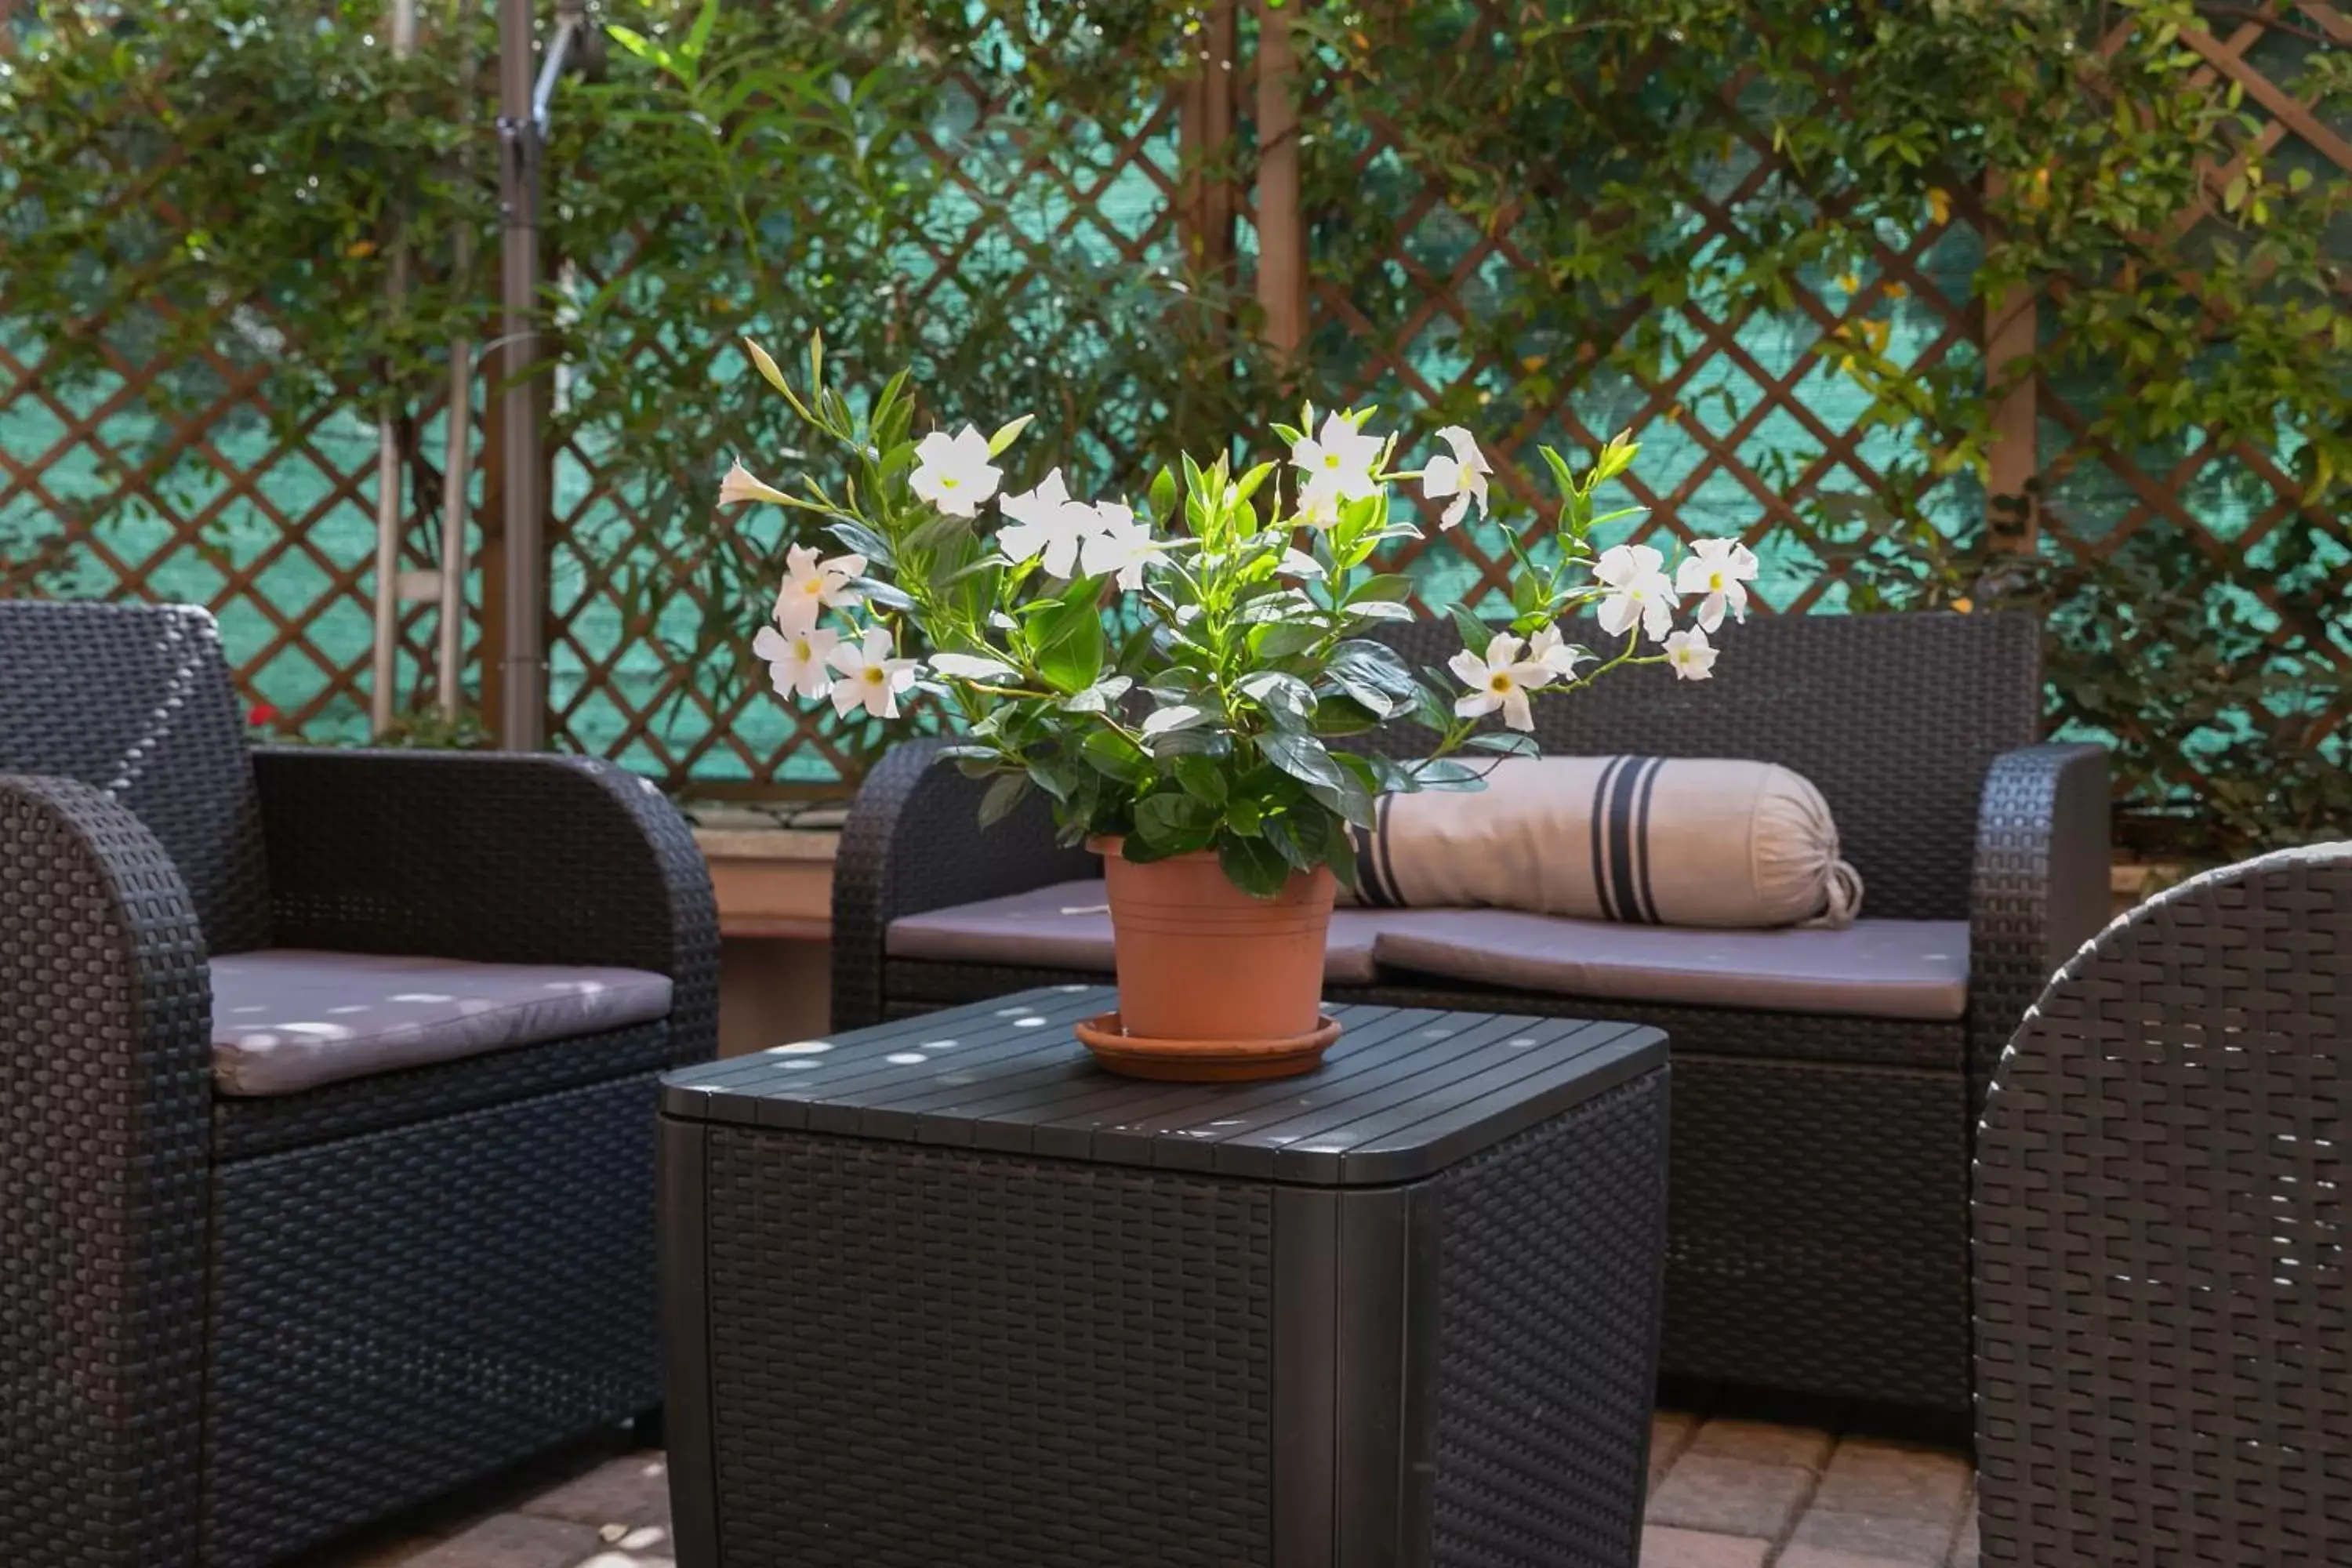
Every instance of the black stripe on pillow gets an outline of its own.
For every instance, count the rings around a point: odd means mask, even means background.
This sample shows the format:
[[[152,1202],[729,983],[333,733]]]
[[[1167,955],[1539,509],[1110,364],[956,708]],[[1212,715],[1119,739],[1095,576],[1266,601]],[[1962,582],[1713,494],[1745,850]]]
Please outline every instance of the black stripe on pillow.
[[[1603,919],[1613,921],[1622,920],[1610,875],[1608,825],[1608,805],[1613,779],[1627,759],[1612,756],[1604,766],[1595,786],[1594,798],[1589,814],[1593,883]]]
[[[1642,767],[1632,831],[1638,868],[1635,891],[1640,920],[1647,923],[1660,923],[1651,882],[1652,848],[1649,837],[1650,806],[1656,780],[1664,762],[1664,758],[1650,758]]]
[[[1388,857],[1390,796],[1383,795],[1375,802],[1375,826],[1370,829],[1349,826],[1356,844],[1360,900],[1371,907],[1391,908],[1401,906]]]
[[[1640,781],[1647,760],[1628,758],[1612,766],[1607,795],[1607,831],[1610,875],[1614,890],[1612,919],[1629,923],[1645,923],[1647,919],[1636,896],[1634,806]]]

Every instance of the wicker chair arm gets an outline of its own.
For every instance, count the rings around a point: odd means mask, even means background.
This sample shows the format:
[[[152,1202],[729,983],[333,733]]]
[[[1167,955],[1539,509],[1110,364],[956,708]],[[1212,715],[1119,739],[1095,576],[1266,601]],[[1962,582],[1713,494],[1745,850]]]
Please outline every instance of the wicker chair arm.
[[[900,917],[1098,874],[1098,863],[1089,852],[1057,846],[1048,802],[1035,795],[1003,820],[982,831],[976,813],[986,784],[940,763],[943,741],[923,740],[897,746],[866,778],[845,826],[834,870],[832,1027],[840,1030],[880,1022],[883,1016],[883,967],[887,927]]]
[[[127,809],[79,782],[0,774],[0,1529],[48,1562],[121,1563],[194,1560],[198,1521],[210,1124],[210,997],[204,942],[183,877],[152,833]]]
[[[2098,745],[2049,743],[2010,752],[1996,758],[1982,791],[1972,885],[1969,1017],[1971,1077],[1979,1103],[2000,1053],[2027,1010],[2059,967],[2107,922],[2111,853],[2108,752]]]
[[[666,973],[673,979],[672,1058],[682,1063],[707,1059],[716,1051],[718,924],[708,869],[683,818],[651,784],[605,762],[545,754],[273,748],[255,752],[278,943],[335,951],[414,953],[493,962],[621,965]]]

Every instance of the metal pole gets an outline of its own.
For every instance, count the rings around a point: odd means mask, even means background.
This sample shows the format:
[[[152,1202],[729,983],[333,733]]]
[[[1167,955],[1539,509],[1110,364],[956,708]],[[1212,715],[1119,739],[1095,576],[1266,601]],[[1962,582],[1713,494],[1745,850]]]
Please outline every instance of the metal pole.
[[[383,390],[378,422],[379,447],[377,470],[373,637],[371,699],[371,731],[381,737],[392,725],[395,693],[397,620],[400,595],[399,551],[404,509],[402,457],[395,419],[397,405],[394,388],[388,384]],[[414,54],[416,42],[416,0],[394,0],[390,20],[391,47],[394,59],[405,59]],[[396,316],[405,297],[406,255],[396,230],[388,260],[388,308]]]
[[[538,236],[541,138],[533,112],[534,10],[532,0],[499,0],[502,229],[501,296],[506,385],[502,393],[507,458],[503,478],[506,553],[501,705],[497,729],[502,746],[513,750],[538,750],[545,744],[546,666],[543,647],[542,460],[535,371],[539,352],[534,326],[540,267]]]
[[[454,721],[461,708],[463,689],[461,663],[467,605],[467,556],[466,531],[470,475],[473,358],[471,342],[460,336],[450,344],[448,385],[445,402],[446,437],[441,529],[436,698],[443,718]],[[461,54],[460,103],[469,121],[474,111],[477,79],[473,34],[461,6],[453,6],[453,27]],[[459,287],[470,291],[474,241],[470,230],[460,226],[454,238],[453,276]],[[472,161],[460,153],[461,169]]]

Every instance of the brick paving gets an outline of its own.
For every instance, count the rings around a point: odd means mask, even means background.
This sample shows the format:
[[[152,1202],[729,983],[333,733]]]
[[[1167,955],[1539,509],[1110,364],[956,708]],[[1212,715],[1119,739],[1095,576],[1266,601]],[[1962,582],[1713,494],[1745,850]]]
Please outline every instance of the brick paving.
[[[1951,1447],[1840,1433],[1830,1427],[1662,1410],[1654,1419],[1650,1500],[1640,1568],[1978,1568],[1972,1478],[1967,1457]],[[663,1455],[614,1443],[581,1450],[352,1549],[321,1568],[675,1568]]]

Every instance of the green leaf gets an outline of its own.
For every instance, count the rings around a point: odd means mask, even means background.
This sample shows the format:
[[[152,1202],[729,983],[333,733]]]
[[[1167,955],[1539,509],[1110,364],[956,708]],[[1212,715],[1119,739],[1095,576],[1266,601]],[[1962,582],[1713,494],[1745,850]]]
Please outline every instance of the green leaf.
[[[1066,592],[1032,624],[1037,669],[1049,684],[1061,691],[1076,693],[1094,684],[1101,669],[1105,649],[1105,634],[1094,597],[1100,585],[1095,579],[1083,579],[1072,588],[1083,587],[1085,592]]]
[[[1326,859],[1340,886],[1351,891],[1358,887],[1358,865],[1353,834],[1346,832],[1334,832],[1329,837]]]
[[[1551,472],[1563,498],[1577,493],[1579,487],[1570,467],[1553,447],[1548,445],[1538,447],[1539,454]]]
[[[1629,468],[1640,452],[1640,444],[1630,439],[1629,431],[1620,433],[1612,438],[1601,454],[1592,472],[1592,482],[1596,485],[1612,479]]]
[[[1262,670],[1244,678],[1238,685],[1242,693],[1260,704],[1276,723],[1285,728],[1299,728],[1310,723],[1316,702],[1312,689],[1302,679],[1279,670]]]
[[[1139,799],[1133,809],[1138,832],[1155,844],[1163,844],[1195,834],[1206,834],[1213,826],[1216,815],[1214,807],[1180,790],[1163,790]]]
[[[1352,692],[1349,695],[1327,697],[1318,701],[1310,727],[1318,736],[1326,738],[1359,734],[1375,728],[1388,714],[1388,699],[1377,693],[1367,694],[1381,705],[1377,710]]]
[[[1458,603],[1449,605],[1449,613],[1467,649],[1483,656],[1493,636],[1486,625]]]
[[[1150,749],[1156,757],[1170,758],[1186,755],[1201,755],[1214,758],[1229,756],[1232,750],[1231,738],[1216,728],[1201,727],[1158,733],[1150,738]]]
[[[1450,758],[1423,759],[1409,766],[1420,789],[1431,791],[1475,791],[1485,788],[1485,775],[1465,763]]]
[[[1262,832],[1264,820],[1262,809],[1255,799],[1238,795],[1228,802],[1225,812],[1226,826],[1231,833],[1253,837]]]
[[[999,427],[989,438],[989,453],[992,458],[999,456],[1013,443],[1031,422],[1034,416],[1025,414]]]
[[[1229,833],[1218,837],[1217,845],[1221,866],[1233,884],[1255,897],[1270,900],[1281,894],[1288,881],[1292,867],[1266,839]]]
[[[1179,784],[1189,795],[1212,805],[1223,806],[1228,798],[1229,787],[1225,772],[1208,757],[1200,753],[1176,757],[1173,763],[1173,773]]]
[[[1108,776],[1123,783],[1139,784],[1151,773],[1150,761],[1139,747],[1122,734],[1109,729],[1097,729],[1089,733],[1080,746],[1080,752],[1092,766]]]
[[[1540,747],[1532,735],[1507,730],[1482,732],[1471,736],[1465,744],[1469,748],[1512,756],[1532,757],[1540,755]]]
[[[982,829],[992,826],[1012,813],[1028,795],[1033,786],[1031,779],[1025,773],[1011,773],[997,776],[983,795],[979,809],[979,822]]]
[[[1278,731],[1259,738],[1258,743],[1267,759],[1285,773],[1305,784],[1339,789],[1347,776],[1325,746],[1310,735],[1294,731]]]
[[[1249,634],[1249,647],[1252,657],[1271,660],[1292,657],[1311,647],[1324,636],[1320,628],[1301,621],[1283,620],[1265,623],[1254,626]]]
[[[895,553],[887,541],[868,528],[859,523],[844,520],[827,524],[827,531],[851,552],[867,558],[869,569],[891,570],[895,563]]]
[[[1403,602],[1412,596],[1415,585],[1411,578],[1401,574],[1385,574],[1372,576],[1349,588],[1345,603],[1350,606],[1371,601]]]
[[[1111,704],[1125,695],[1132,687],[1132,679],[1121,674],[1101,679],[1084,689],[1066,699],[1057,705],[1062,711],[1076,713],[1099,713],[1108,711]]]
[[[680,50],[681,56],[690,62],[699,60],[719,18],[721,0],[704,0]]]
[[[1176,502],[1178,493],[1177,479],[1169,469],[1161,468],[1153,477],[1150,483],[1147,499],[1150,515],[1155,522],[1164,522],[1171,513]]]

